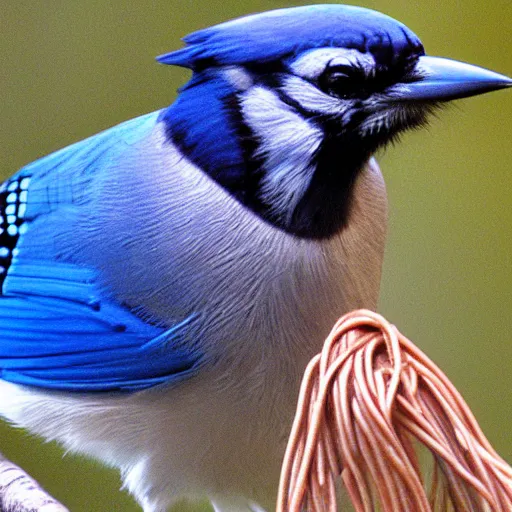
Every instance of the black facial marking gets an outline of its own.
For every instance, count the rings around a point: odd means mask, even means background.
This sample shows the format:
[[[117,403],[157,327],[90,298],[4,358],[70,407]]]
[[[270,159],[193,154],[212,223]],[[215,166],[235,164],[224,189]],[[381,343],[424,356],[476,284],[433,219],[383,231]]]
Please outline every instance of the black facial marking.
[[[20,237],[23,233],[26,225],[24,221],[27,205],[28,188],[30,180],[29,176],[23,177],[15,177],[3,183],[0,187],[0,286],[2,288],[14,255],[16,251],[16,246]]]
[[[377,63],[376,67],[368,74],[363,66],[357,62],[351,65],[327,65],[317,81],[318,88],[328,94],[343,99],[359,99],[364,100],[376,93],[383,93],[389,87],[398,83],[409,83],[421,80],[421,76],[417,75],[413,70],[418,59],[410,57],[403,59],[392,67]]]
[[[327,238],[340,231],[347,223],[349,219],[352,201],[352,191],[354,183],[359,173],[373,152],[357,137],[353,134],[339,134],[339,127],[323,125],[325,136],[314,158],[316,169],[309,187],[301,200],[296,207],[292,218],[293,232],[299,236],[318,239]]]
[[[237,135],[244,158],[243,175],[236,192],[237,198],[244,204],[254,210],[257,211],[263,208],[259,195],[260,185],[264,175],[263,168],[263,158],[256,153],[260,142],[257,136],[247,124],[243,118],[241,105],[238,95],[234,94],[226,100],[226,108],[233,124],[236,128]]]
[[[318,85],[321,90],[333,96],[343,99],[349,99],[353,98],[366,99],[371,93],[368,89],[366,75],[363,67],[356,64],[352,66],[346,65],[328,65],[318,79]]]

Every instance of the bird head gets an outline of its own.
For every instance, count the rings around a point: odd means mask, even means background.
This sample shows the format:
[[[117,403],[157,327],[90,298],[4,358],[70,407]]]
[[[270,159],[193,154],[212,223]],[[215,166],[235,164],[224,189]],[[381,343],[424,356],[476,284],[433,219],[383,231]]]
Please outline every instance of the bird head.
[[[352,184],[375,151],[408,129],[424,125],[432,111],[448,101],[511,86],[512,79],[479,67],[443,58],[427,56],[418,37],[404,25],[381,13],[358,7],[330,4],[281,9],[244,17],[193,33],[185,38],[186,47],[157,58],[162,63],[187,67],[193,70],[193,79],[182,89],[179,99],[164,115],[170,137],[194,163],[207,172],[240,201],[270,223],[297,236],[319,239],[331,236],[349,222]]]

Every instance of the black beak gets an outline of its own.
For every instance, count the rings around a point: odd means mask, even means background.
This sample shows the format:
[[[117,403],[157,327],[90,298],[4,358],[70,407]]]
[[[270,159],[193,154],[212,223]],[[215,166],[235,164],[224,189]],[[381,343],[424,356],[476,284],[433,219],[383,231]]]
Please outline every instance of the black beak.
[[[423,78],[416,82],[403,84],[398,96],[398,100],[411,101],[447,101],[477,95],[512,86],[512,79],[505,76],[480,67],[454,60],[436,57],[421,56],[416,66],[416,70]]]

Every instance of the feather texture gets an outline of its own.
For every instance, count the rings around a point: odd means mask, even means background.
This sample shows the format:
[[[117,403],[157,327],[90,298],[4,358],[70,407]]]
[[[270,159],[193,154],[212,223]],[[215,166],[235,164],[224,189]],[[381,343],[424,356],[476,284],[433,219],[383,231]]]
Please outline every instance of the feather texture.
[[[6,254],[0,300],[0,377],[8,381],[59,390],[82,391],[133,391],[181,379],[192,374],[200,355],[183,344],[187,329],[194,317],[189,315],[175,325],[159,326],[148,324],[116,300],[107,288],[98,284],[98,271],[82,259],[64,254],[58,241],[64,236],[82,238],[74,228],[85,208],[94,201],[91,194],[99,173],[110,165],[117,166],[127,148],[136,143],[154,128],[158,114],[150,114],[95,136],[28,165],[3,185],[4,211],[17,204],[17,215],[14,220],[5,215],[6,223],[17,228],[16,232],[5,229],[0,236]]]
[[[372,52],[382,60],[387,60],[390,64],[411,54],[423,53],[423,48],[418,38],[406,26],[383,14],[365,8],[335,4],[321,4],[315,5],[275,10],[234,20],[195,32],[183,38],[187,46],[179,50],[163,55],[157,59],[162,63],[198,69],[214,65],[237,65],[257,62],[261,64],[293,57],[307,49],[332,46],[357,49],[363,52]]]

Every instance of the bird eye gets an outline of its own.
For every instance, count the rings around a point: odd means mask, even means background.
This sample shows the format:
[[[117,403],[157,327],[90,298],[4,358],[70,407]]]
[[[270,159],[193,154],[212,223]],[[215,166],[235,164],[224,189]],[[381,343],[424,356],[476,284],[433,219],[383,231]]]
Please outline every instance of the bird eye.
[[[346,99],[354,97],[357,92],[357,86],[356,81],[354,78],[354,70],[352,67],[345,65],[338,65],[334,66],[327,66],[326,68],[319,78],[319,86],[324,92],[342,99]]]

